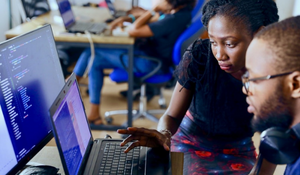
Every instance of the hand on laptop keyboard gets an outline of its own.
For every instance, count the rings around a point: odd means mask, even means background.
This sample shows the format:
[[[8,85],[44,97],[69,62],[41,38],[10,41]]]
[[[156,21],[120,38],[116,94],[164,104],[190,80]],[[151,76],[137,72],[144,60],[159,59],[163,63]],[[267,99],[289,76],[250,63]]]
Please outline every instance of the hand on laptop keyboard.
[[[128,154],[122,153],[124,152],[124,148],[120,148],[119,143],[106,143],[101,164],[100,163],[99,175],[118,174],[129,175],[133,174],[137,174],[138,169],[138,165],[140,162],[140,150],[136,148],[131,152]]]
[[[156,147],[164,147],[165,151],[170,151],[170,147],[171,133],[167,132],[164,131],[160,132],[156,130],[143,128],[130,127],[126,129],[119,129],[117,132],[120,134],[129,134],[129,135],[126,139],[125,138],[121,144],[121,146],[125,146],[127,143],[132,142],[125,150],[124,152],[127,153],[134,148],[139,146]]]

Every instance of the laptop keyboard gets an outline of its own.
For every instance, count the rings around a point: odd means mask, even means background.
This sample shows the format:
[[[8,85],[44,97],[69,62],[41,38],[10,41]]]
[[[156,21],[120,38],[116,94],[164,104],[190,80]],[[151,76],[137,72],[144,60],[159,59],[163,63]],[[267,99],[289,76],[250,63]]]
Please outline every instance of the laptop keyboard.
[[[85,23],[80,22],[76,22],[74,26],[71,27],[71,30],[76,31],[83,31],[87,30],[93,33],[100,33],[105,30],[105,28],[108,26],[104,23],[93,23],[83,22]]]
[[[124,153],[124,151],[128,145],[126,145],[122,147],[120,147],[120,142],[114,142],[110,143],[106,143],[103,155],[103,158],[100,166],[99,175],[126,175],[137,174],[139,170],[138,171],[138,166],[140,162],[139,158],[140,156],[140,151],[139,147],[134,148],[134,149],[127,153]]]

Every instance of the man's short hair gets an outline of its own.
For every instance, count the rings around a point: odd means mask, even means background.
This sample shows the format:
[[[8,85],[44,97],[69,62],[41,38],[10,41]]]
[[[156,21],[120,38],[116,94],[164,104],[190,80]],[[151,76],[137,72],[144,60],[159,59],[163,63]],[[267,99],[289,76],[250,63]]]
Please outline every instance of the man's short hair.
[[[300,70],[300,16],[295,16],[297,17],[292,17],[279,22],[267,26],[255,35],[254,39],[260,39],[264,41],[268,44],[268,48],[271,50],[275,57],[274,60],[274,65],[278,72],[282,72]]]

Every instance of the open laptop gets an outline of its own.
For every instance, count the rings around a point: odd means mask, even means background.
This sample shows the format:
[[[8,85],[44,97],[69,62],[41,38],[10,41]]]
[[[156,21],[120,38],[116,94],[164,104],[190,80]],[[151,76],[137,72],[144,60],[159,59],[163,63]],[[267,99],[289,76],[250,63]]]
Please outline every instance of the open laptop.
[[[116,18],[123,16],[127,16],[127,12],[122,10],[116,10],[112,2],[110,1],[112,0],[105,0],[105,1],[112,16]]]
[[[70,175],[84,174],[88,175],[125,174],[151,174],[155,175],[171,173],[170,168],[169,153],[161,149],[154,149],[143,147],[136,147],[127,154],[123,153],[126,147],[120,147],[121,139],[93,139],[86,116],[82,100],[80,94],[75,75],[72,74],[49,110],[53,127],[53,131],[63,167],[66,175],[72,174]]]
[[[103,22],[103,23],[84,22],[76,21],[74,14],[71,8],[71,4],[70,4],[69,0],[56,0],[58,5],[61,16],[65,27],[68,32],[75,33],[84,33],[86,30],[90,32],[91,33],[98,34],[102,32],[106,29],[107,25],[107,24]]]

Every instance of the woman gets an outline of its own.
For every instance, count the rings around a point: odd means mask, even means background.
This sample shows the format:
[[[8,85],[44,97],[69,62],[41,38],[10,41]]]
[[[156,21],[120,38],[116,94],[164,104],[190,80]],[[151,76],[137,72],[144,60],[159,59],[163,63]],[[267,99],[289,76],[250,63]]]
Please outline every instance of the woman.
[[[111,23],[112,29],[123,24],[124,21],[133,22],[132,26],[129,30],[128,34],[132,37],[140,38],[135,42],[134,55],[146,55],[161,58],[163,63],[162,68],[167,69],[172,63],[172,50],[177,38],[185,30],[191,19],[191,11],[195,3],[195,0],[161,0],[159,4],[151,11],[147,11],[141,16],[138,19],[132,14],[127,17],[122,17]],[[103,69],[109,69],[114,68],[125,69],[120,59],[121,55],[127,53],[127,51],[123,49],[103,49],[97,48],[95,51],[95,58],[89,74],[89,92],[91,105],[91,110],[87,117],[89,122],[97,125],[102,123],[101,117],[99,116],[100,112],[100,105],[101,91],[103,84]],[[136,57],[134,59],[134,73],[146,74],[152,71],[158,64],[148,60]],[[86,49],[81,55],[75,67],[74,71],[77,76],[78,80],[82,77],[88,64],[88,61],[91,55],[90,49]],[[121,58],[127,67],[127,54]],[[159,12],[169,13],[164,15],[163,20],[159,16]]]
[[[180,152],[184,152],[184,174],[248,174],[252,168],[256,160],[256,155],[252,140],[253,132],[251,128],[251,123],[252,115],[247,112],[247,104],[245,101],[245,95],[241,92],[242,86],[241,78],[245,71],[245,55],[247,48],[254,36],[262,27],[272,23],[278,21],[277,8],[273,0],[210,0],[204,5],[202,13],[202,23],[207,27],[209,40],[197,40],[189,47],[184,55],[182,60],[175,73],[178,81],[174,90],[170,104],[166,112],[160,119],[157,130],[152,130],[140,128],[129,128],[126,130],[117,130],[122,134],[132,134],[122,142],[121,146],[131,141],[136,140],[124,151],[127,152],[134,147],[143,145],[154,147],[162,146],[169,151],[171,143],[171,151]]]

